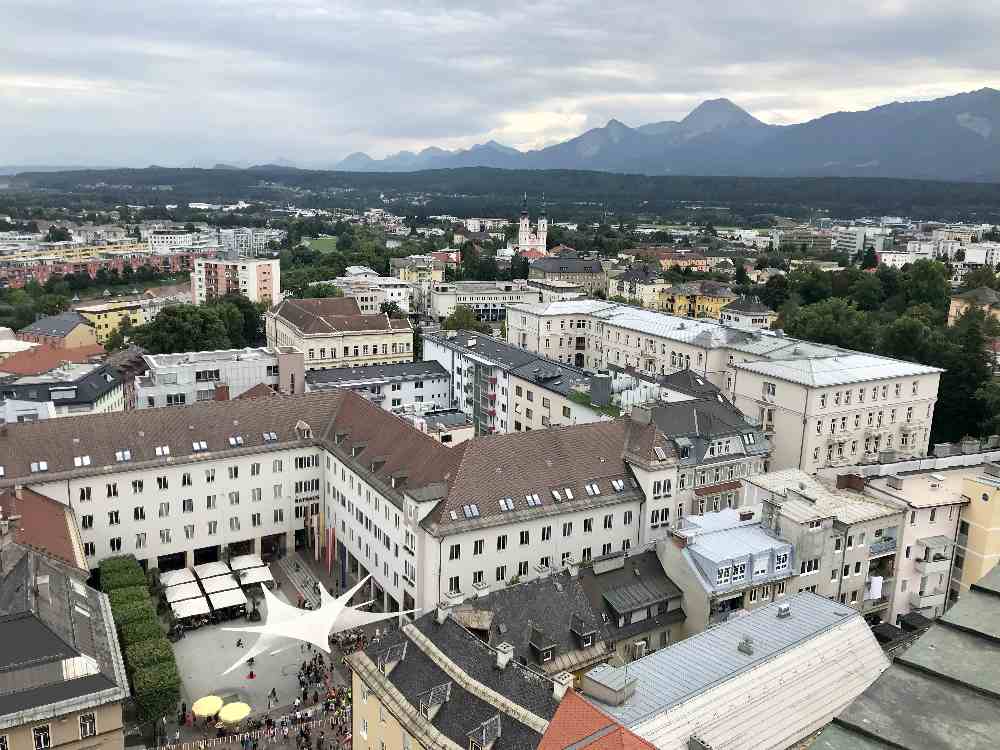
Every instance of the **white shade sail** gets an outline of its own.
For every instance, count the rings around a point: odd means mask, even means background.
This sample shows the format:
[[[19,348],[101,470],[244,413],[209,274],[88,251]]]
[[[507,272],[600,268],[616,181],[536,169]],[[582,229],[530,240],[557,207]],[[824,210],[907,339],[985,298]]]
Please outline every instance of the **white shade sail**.
[[[255,554],[248,554],[234,557],[230,559],[229,564],[233,571],[250,568],[263,567],[265,564],[260,556]]]
[[[159,576],[159,580],[162,586],[169,587],[185,583],[195,582],[195,574],[189,569],[185,568],[184,569],[161,572]]]
[[[165,589],[164,593],[167,600],[171,604],[178,601],[202,597],[202,592],[197,583],[189,582],[175,585]]]
[[[215,593],[208,595],[213,609],[217,610],[240,605],[245,605],[247,602],[247,598],[239,588]]]
[[[210,610],[207,602],[204,597],[199,597],[194,599],[189,599],[172,603],[171,607],[175,618],[180,619],[201,615],[208,614]]]
[[[230,573],[229,567],[224,562],[210,562],[195,566],[193,569],[199,579],[203,579]]]

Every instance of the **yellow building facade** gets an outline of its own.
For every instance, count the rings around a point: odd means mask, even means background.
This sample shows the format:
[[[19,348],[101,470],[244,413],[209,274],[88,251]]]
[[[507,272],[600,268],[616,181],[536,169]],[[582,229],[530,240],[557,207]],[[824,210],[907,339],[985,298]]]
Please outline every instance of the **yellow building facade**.
[[[140,300],[100,303],[76,308],[76,311],[89,321],[94,327],[97,343],[104,344],[127,319],[133,327],[148,323],[146,308]]]
[[[957,587],[960,594],[968,589],[1000,562],[1000,466],[988,464],[983,467],[984,474],[964,479],[962,494],[970,500],[962,511],[958,532],[956,550],[952,573],[953,591]]]

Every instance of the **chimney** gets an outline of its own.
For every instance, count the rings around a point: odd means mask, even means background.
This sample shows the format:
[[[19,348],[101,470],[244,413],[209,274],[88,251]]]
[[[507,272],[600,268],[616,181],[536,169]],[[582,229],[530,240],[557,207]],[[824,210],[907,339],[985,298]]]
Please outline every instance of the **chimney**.
[[[778,605],[777,616],[779,619],[783,619],[787,618],[791,616],[791,609],[789,603],[785,602]]]
[[[558,702],[562,700],[565,695],[572,687],[574,682],[574,678],[572,674],[566,671],[562,671],[553,676],[553,698]]]
[[[754,651],[754,642],[753,638],[745,634],[738,645],[738,651],[747,655],[753,655]]]
[[[19,500],[23,499],[23,486],[18,484],[14,488],[14,492],[15,498]]]
[[[837,489],[850,489],[859,492],[863,492],[865,488],[865,482],[862,476],[854,474],[837,475],[836,484]]]
[[[439,625],[444,623],[448,618],[451,613],[452,608],[442,602],[438,604],[436,611],[436,621]]]
[[[213,401],[226,401],[230,400],[230,395],[229,386],[226,384],[217,384],[213,392]]]
[[[509,642],[502,642],[496,646],[496,668],[503,671],[513,658],[514,652],[514,648]]]

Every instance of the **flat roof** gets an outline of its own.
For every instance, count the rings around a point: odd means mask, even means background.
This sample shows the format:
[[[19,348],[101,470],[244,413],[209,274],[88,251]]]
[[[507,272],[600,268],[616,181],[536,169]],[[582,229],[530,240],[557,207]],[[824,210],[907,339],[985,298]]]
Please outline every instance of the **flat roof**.
[[[873,477],[867,481],[869,486],[903,501],[916,508],[924,508],[968,502],[962,495],[964,480],[977,478],[983,474],[983,465],[946,469],[938,469],[924,470],[899,474],[902,481],[902,489],[898,490],[890,486],[888,476]]]
[[[311,386],[345,386],[415,380],[430,378],[448,378],[449,374],[436,360],[407,362],[387,365],[378,365],[312,370],[306,372],[306,380]]]
[[[847,524],[861,523],[901,513],[905,508],[894,506],[859,493],[832,487],[799,469],[787,469],[748,477],[746,481],[756,486],[783,497],[780,503],[784,515],[799,523],[833,517]]]
[[[189,364],[210,363],[228,361],[274,360],[278,353],[270,347],[262,347],[252,348],[248,347],[240,349],[215,350],[170,354],[144,355],[143,358],[151,369]]]
[[[898,377],[911,377],[943,372],[941,368],[927,366],[903,360],[897,360],[868,354],[845,351],[830,356],[741,363],[733,364],[736,368],[764,376],[816,387],[832,386]]]

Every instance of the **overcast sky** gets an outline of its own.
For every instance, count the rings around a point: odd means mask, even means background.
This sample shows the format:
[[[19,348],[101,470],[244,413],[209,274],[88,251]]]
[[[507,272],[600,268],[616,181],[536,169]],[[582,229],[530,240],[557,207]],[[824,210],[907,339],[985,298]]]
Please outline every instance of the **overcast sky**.
[[[209,165],[217,161],[262,163],[284,158],[304,166],[329,166],[356,149],[376,155],[433,145],[456,149],[492,139],[521,148],[540,147],[572,136],[615,117],[630,125],[680,118],[705,98],[727,97],[767,123],[794,123],[833,111],[862,109],[895,100],[928,98],[1000,84],[995,52],[1000,3],[947,0],[784,0],[667,3],[662,0],[570,1],[339,0],[127,0],[5,0],[0,13],[0,164]]]

